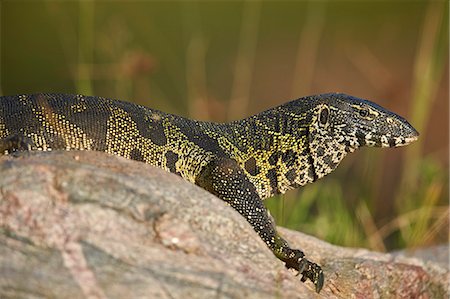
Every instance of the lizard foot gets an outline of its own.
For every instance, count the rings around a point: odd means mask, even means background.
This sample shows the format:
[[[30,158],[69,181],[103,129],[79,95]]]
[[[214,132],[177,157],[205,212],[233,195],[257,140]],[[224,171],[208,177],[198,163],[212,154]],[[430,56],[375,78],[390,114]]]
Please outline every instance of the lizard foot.
[[[298,274],[302,275],[301,281],[304,282],[308,279],[315,285],[315,289],[318,294],[323,287],[324,281],[324,276],[323,271],[320,266],[312,262],[305,258],[303,252],[299,250],[293,250],[290,258],[285,262],[288,269],[294,269],[298,271]]]

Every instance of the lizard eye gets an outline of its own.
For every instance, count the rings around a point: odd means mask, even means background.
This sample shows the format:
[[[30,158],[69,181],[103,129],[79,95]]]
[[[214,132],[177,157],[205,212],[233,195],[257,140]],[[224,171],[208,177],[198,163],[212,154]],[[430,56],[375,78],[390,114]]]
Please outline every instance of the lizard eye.
[[[321,124],[324,125],[328,122],[329,115],[329,111],[327,107],[326,107],[322,109],[320,113],[319,118]]]
[[[369,115],[369,111],[366,109],[363,109],[359,110],[359,115],[362,117],[367,117]]]

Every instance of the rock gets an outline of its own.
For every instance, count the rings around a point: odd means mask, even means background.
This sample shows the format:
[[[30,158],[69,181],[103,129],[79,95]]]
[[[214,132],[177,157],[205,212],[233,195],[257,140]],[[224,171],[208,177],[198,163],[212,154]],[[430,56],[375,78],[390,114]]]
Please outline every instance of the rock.
[[[426,248],[416,248],[408,249],[392,252],[394,256],[414,258],[427,261],[431,261],[438,264],[448,270],[450,269],[449,260],[449,253],[450,251],[449,244],[444,245],[439,245],[433,246]]]
[[[54,152],[25,154],[15,157],[0,157],[0,298],[235,298],[448,298],[449,270],[435,261],[334,246],[306,235],[285,229],[279,229],[294,247],[303,249],[309,258],[323,265],[326,279],[322,292],[317,296],[310,282],[303,283],[274,256],[243,217],[216,197],[176,176],[145,164],[95,152]]]

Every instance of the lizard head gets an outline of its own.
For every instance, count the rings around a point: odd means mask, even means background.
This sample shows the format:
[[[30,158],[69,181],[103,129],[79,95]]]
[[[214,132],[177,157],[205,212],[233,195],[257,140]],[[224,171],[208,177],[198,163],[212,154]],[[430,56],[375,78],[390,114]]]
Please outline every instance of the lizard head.
[[[337,140],[342,144],[348,146],[350,151],[363,146],[378,147],[395,147],[404,146],[418,139],[419,133],[402,117],[372,102],[344,94],[327,94],[318,96],[318,100],[312,118],[313,126],[317,133],[322,135],[331,136]]]
[[[417,140],[419,134],[405,119],[391,112],[372,102],[347,95],[335,93],[331,94],[325,94],[309,97],[311,108],[309,131],[308,137],[310,154],[314,162],[314,168],[317,179],[333,171],[348,152],[352,152],[361,146],[394,147],[403,146]]]

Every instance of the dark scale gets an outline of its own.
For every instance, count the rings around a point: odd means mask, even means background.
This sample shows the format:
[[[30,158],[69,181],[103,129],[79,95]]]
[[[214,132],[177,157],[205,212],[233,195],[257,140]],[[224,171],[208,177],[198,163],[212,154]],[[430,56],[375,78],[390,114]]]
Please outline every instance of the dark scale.
[[[179,157],[177,154],[171,151],[167,151],[165,154],[166,162],[166,166],[169,170],[170,172],[174,173],[179,174],[177,170],[176,169],[176,162],[178,161]]]
[[[291,149],[290,149],[285,152],[283,152],[281,156],[283,164],[284,162],[288,168],[292,167],[297,159],[297,153],[295,152]]]
[[[256,164],[256,160],[254,157],[250,157],[245,163],[245,168],[248,173],[253,176],[255,176],[260,173],[260,169],[259,168]]]
[[[142,162],[145,162],[144,157],[142,153],[138,148],[135,148],[131,150],[130,155],[130,159]]]
[[[286,266],[300,272],[302,281],[310,280],[318,293],[324,284],[324,274],[319,265],[308,260],[300,249],[292,249],[278,233],[263,204],[263,200],[277,193],[315,181],[333,171],[347,154],[362,146],[396,147],[406,145],[417,139],[418,133],[405,119],[371,102],[343,94],[324,94],[301,98],[242,120],[224,123],[200,122],[121,101],[77,95],[51,94],[37,94],[0,97],[0,154],[8,154],[16,151],[41,150],[73,150],[77,149],[102,151],[147,163],[177,174],[216,195],[238,211],[250,224],[273,252]]]

